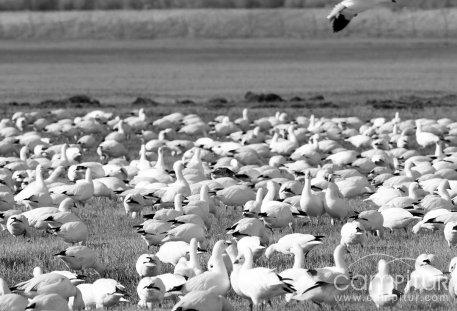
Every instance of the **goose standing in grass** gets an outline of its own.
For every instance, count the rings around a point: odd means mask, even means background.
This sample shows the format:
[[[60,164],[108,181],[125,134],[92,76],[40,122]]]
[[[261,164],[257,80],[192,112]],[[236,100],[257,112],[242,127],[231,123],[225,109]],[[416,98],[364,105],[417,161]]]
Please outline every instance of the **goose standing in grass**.
[[[396,0],[344,0],[337,4],[327,17],[328,20],[332,23],[333,31],[338,32],[344,29],[354,17],[361,13],[365,11],[373,8],[381,4],[391,2],[396,2]]]
[[[74,221],[72,222],[65,223],[61,225],[49,228],[48,231],[59,237],[63,239],[64,242],[72,244],[77,244],[86,245],[89,233],[89,229],[85,223],[81,221]]]
[[[268,301],[274,297],[283,295],[287,293],[294,293],[295,291],[294,287],[271,269],[260,267],[254,268],[253,257],[252,253],[250,249],[246,249],[244,254],[238,255],[238,261],[242,257],[244,257],[244,262],[239,271],[237,282],[238,287],[241,293],[246,296],[251,300],[251,311],[254,307],[258,308],[264,301]]]
[[[383,234],[383,228],[384,218],[382,214],[378,211],[374,210],[367,210],[359,213],[354,216],[350,217],[353,218],[358,222],[361,223],[365,231],[373,233],[382,238]]]
[[[154,277],[144,277],[139,281],[137,288],[137,293],[140,299],[138,303],[139,307],[148,309],[149,310],[153,310],[153,305],[156,304],[160,305],[164,299],[165,291],[165,286],[163,282],[160,278]]]
[[[334,224],[336,219],[342,221],[346,219],[350,216],[353,211],[349,204],[348,200],[344,199],[345,198],[340,197],[340,192],[337,185],[332,181],[332,175],[330,175],[327,189],[325,195],[325,205],[324,205],[326,213],[332,218],[331,223]]]
[[[325,212],[325,203],[323,197],[312,193],[311,190],[311,174],[309,170],[305,174],[305,183],[300,199],[300,209],[309,217],[316,217],[318,224],[320,218]]]
[[[381,213],[383,217],[383,227],[389,229],[391,231],[395,229],[403,229],[407,231],[406,227],[415,221],[419,221],[421,219],[419,216],[415,216],[410,212],[401,208],[391,208],[383,211]]]
[[[145,201],[143,196],[139,193],[134,193],[136,194],[127,194],[127,195],[124,199],[123,203],[125,210],[126,214],[128,215],[130,214],[132,218],[141,217],[141,214],[143,209],[145,205]]]
[[[265,250],[265,255],[268,260],[274,252],[279,252],[283,254],[290,254],[293,246],[296,245],[300,246],[305,255],[306,255],[315,247],[319,245],[323,244],[322,240],[325,236],[316,236],[309,234],[297,233],[293,233],[284,236],[279,239],[277,243],[272,244]]]
[[[457,245],[457,221],[451,221],[446,224],[444,228],[444,236],[450,248],[453,246]]]
[[[396,285],[394,278],[389,274],[389,269],[388,264],[385,260],[381,259],[378,263],[378,272],[371,280],[369,286],[369,294],[372,300],[376,305],[378,309],[382,307],[392,307],[396,305],[400,299],[402,293],[395,289]]]
[[[97,255],[95,251],[86,246],[71,246],[65,250],[55,254],[54,256],[62,260],[65,264],[70,270],[77,270],[84,271],[84,269],[94,269],[99,275],[103,274],[105,269],[103,265],[97,261]]]

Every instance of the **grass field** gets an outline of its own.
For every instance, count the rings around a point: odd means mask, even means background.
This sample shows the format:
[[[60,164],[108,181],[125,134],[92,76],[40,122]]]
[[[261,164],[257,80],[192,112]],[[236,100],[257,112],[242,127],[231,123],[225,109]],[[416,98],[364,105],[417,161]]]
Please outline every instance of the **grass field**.
[[[7,42],[0,43],[0,102],[5,103],[12,101],[36,103],[46,98],[57,98],[75,94],[87,94],[101,99],[104,104],[118,105],[106,109],[125,108],[119,104],[129,103],[137,96],[148,96],[163,103],[158,108],[148,109],[148,115],[154,118],[158,115],[179,110],[186,113],[202,112],[201,105],[173,105],[176,99],[191,98],[198,102],[217,96],[227,97],[235,101],[223,105],[204,104],[208,110],[204,113],[206,120],[220,113],[240,114],[243,106],[248,105],[239,100],[246,91],[275,92],[285,97],[324,94],[325,98],[341,104],[341,109],[315,107],[311,109],[281,103],[252,107],[255,113],[272,115],[278,109],[305,115],[314,112],[321,116],[358,115],[365,119],[379,115],[392,116],[393,110],[375,110],[364,104],[367,99],[388,99],[411,94],[427,96],[455,93],[457,43],[443,40],[283,40],[265,40],[226,40],[218,41],[160,40],[156,41],[43,43]],[[88,245],[97,250],[108,269],[107,276],[117,279],[128,288],[132,303],[114,310],[134,311],[137,300],[136,287],[139,280],[134,270],[136,260],[140,254],[147,252],[146,245],[131,227],[138,222],[125,217],[121,203],[102,199],[93,199],[89,205],[77,212],[92,230]],[[364,248],[354,247],[348,260],[354,273],[372,274],[381,255],[370,256],[358,262],[367,255],[380,253],[413,259],[423,252],[438,254],[437,266],[444,271],[456,251],[448,248],[440,232],[418,234],[395,232],[381,241],[371,236]],[[58,239],[34,231],[31,242],[13,238],[4,231],[0,236],[0,275],[11,284],[30,278],[33,266],[41,265],[46,271],[65,268],[52,255],[68,247]],[[338,242],[341,225],[332,226],[326,218],[323,225],[317,226],[304,225],[297,231],[326,235],[324,246],[312,251],[305,263],[306,267],[333,265],[332,252]],[[427,301],[419,296],[412,296],[415,302],[402,301],[399,306],[405,310],[454,310],[455,305],[443,290],[443,301]],[[437,108],[402,110],[402,117],[457,117],[454,107]],[[241,216],[240,212],[223,211],[211,231],[211,244],[219,238],[225,238],[224,230]],[[277,254],[269,263],[262,259],[259,265],[275,267],[280,271],[291,266],[293,258]],[[292,303],[286,307],[284,301],[276,299],[272,310],[306,310],[313,308],[311,304]],[[345,310],[376,310],[373,302],[342,302],[341,307]],[[229,297],[236,310],[248,310],[248,304],[230,293]],[[411,268],[408,264],[398,263],[392,272],[406,275]],[[371,208],[359,199],[350,201],[355,210]],[[139,142],[133,141],[132,156],[137,154]],[[3,104],[3,111],[11,113],[17,109]],[[169,310],[173,304],[169,303],[156,310]],[[280,235],[276,233],[271,240],[277,240]],[[206,262],[208,255],[203,255],[202,262]],[[90,275],[89,280],[94,281],[95,275]],[[349,291],[355,296],[361,292]]]

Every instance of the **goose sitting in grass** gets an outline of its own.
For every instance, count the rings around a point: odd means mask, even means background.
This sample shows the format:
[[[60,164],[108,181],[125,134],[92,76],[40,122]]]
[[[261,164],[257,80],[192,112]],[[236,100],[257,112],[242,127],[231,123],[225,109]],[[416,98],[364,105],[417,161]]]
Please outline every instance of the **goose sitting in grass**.
[[[227,229],[227,234],[231,235],[236,238],[241,238],[245,236],[258,236],[263,244],[269,244],[269,238],[267,234],[266,228],[263,222],[256,218],[243,218]]]
[[[122,301],[128,301],[124,299],[127,295],[124,286],[114,279],[101,278],[96,280],[93,284],[88,284],[86,283],[78,285],[77,288],[80,293],[82,302],[84,307],[89,310],[93,308],[102,309],[112,307],[118,305]],[[76,297],[74,301],[76,303]]]
[[[6,227],[9,233],[14,236],[17,237],[17,236],[30,237],[30,230],[27,218],[23,215],[18,214],[20,215],[14,215],[9,217],[6,223]]]
[[[336,297],[344,293],[349,288],[350,280],[350,274],[346,263],[344,257],[348,252],[345,245],[338,245],[334,251],[335,266],[321,268],[311,269],[308,270],[308,274],[301,277],[296,284],[297,293],[290,298],[301,301],[306,300],[312,301],[315,304],[319,305],[322,303],[333,305],[337,303]]]
[[[206,290],[198,290],[190,292],[181,298],[181,300],[173,307],[172,311],[198,310],[199,311],[231,311],[235,310],[228,300],[224,296],[220,295],[213,291],[213,289]]]
[[[38,295],[43,294],[49,294],[53,293],[59,295],[65,299],[76,295],[76,288],[71,282],[68,278],[58,273],[45,273],[47,274],[42,274],[32,278],[32,279],[19,283],[9,289],[13,292],[18,293],[26,297],[32,298]]]
[[[291,253],[294,254],[294,263],[292,268],[285,270],[278,274],[284,279],[289,281],[296,288],[296,282],[303,276],[308,274],[308,269],[304,269],[304,253],[302,248],[298,244],[294,244],[291,249]],[[284,296],[287,302],[291,300],[293,293],[288,293]]]
[[[189,279],[187,282],[171,291],[177,291],[184,294],[195,291],[200,290],[206,290],[211,289],[216,294],[225,296],[230,288],[230,282],[224,262],[222,256],[224,251],[228,245],[224,240],[220,240],[215,243],[213,250],[214,258],[213,270],[207,271],[194,277]]]
[[[427,290],[427,291],[439,289],[442,283],[447,281],[448,277],[441,271],[432,265],[433,255],[425,254],[420,254],[416,260],[415,265],[415,270],[412,272],[404,290],[406,296],[411,290],[416,289],[421,291]]]
[[[68,278],[73,285],[78,285],[85,282],[85,276],[83,275],[64,270],[55,270],[50,272],[51,273],[57,273],[62,275]],[[44,273],[41,267],[38,266],[33,269],[33,276],[36,277],[40,275],[45,274]]]
[[[38,295],[29,301],[29,303],[26,307],[25,310],[48,311],[70,311],[67,301],[58,294],[42,294]]]
[[[155,255],[159,258],[161,262],[166,263],[172,264],[174,267],[178,263],[179,259],[186,256],[189,252],[190,247],[189,243],[182,241],[170,241],[161,245],[158,252]],[[197,250],[198,252],[207,251],[198,247]]]
[[[44,220],[50,216],[52,216],[61,213],[71,213],[73,208],[76,208],[76,206],[71,198],[67,198],[61,202],[58,207],[41,207],[26,211],[22,213],[27,219],[31,227],[42,230],[48,228],[48,224]]]
[[[341,229],[341,237],[340,244],[347,245],[345,246],[360,244],[363,248],[363,245],[366,240],[365,230],[363,225],[360,222],[356,221],[352,221],[354,222],[349,222],[343,225]]]
[[[0,310],[17,311],[24,311],[26,307],[28,304],[28,299],[20,295],[11,293],[11,292],[6,282],[1,277],[0,279]]]
[[[75,184],[71,185],[66,185],[55,187],[50,189],[50,193],[56,196],[70,197],[76,202],[84,205],[86,201],[92,198],[94,193],[94,185],[92,179],[91,169],[87,168],[85,175],[85,179],[77,180]]]
[[[189,244],[189,261],[185,257],[181,257],[178,261],[174,269],[173,273],[184,276],[188,278],[191,278],[195,276],[203,273],[203,270],[201,266],[200,261],[197,255],[198,249],[198,242],[196,238],[192,238]]]
[[[144,254],[140,255],[136,263],[136,270],[140,277],[139,278],[156,276],[160,274],[162,269],[162,263],[158,257],[152,254]]]
[[[140,299],[138,303],[139,307],[148,309],[149,310],[153,310],[153,305],[156,304],[160,305],[164,299],[165,291],[165,286],[163,282],[160,278],[154,277],[144,277],[139,281],[137,288],[137,293]]]
[[[36,170],[36,180],[28,185],[15,196],[14,199],[18,204],[22,204],[28,207],[34,208],[44,206],[50,206],[53,204],[53,200],[50,195],[47,187],[44,181],[42,173],[43,169],[41,165],[37,165]]]

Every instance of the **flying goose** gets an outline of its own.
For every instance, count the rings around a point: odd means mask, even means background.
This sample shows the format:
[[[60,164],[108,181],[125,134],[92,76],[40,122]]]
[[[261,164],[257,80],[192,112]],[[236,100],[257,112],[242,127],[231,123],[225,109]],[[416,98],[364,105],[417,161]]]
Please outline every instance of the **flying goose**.
[[[360,13],[375,7],[383,3],[390,2],[396,2],[396,0],[344,0],[337,4],[327,17],[331,24],[332,22],[333,31],[338,32],[344,29],[349,23],[352,19]]]

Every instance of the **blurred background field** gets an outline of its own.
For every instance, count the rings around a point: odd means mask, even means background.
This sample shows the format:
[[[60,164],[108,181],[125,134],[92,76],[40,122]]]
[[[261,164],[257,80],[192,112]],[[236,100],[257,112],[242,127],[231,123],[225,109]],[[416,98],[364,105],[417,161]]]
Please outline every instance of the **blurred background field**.
[[[187,10],[183,9],[163,10],[126,10],[41,12],[21,11],[0,12],[0,40],[65,40],[104,39],[108,40],[131,39],[186,38],[227,39],[232,38],[334,38],[338,37],[391,38],[457,38],[457,8],[446,8],[427,10],[408,9],[401,5],[402,9],[393,11],[387,8],[365,12],[356,18],[346,30],[337,36],[332,33],[326,17],[330,8],[312,9],[232,9],[228,10],[212,9],[201,9]]]
[[[308,8],[325,7],[337,2],[336,0],[327,1],[317,0],[0,0],[0,10],[11,11],[29,10],[36,11],[53,11],[57,10],[61,11],[70,10],[127,10],[170,9],[183,8],[187,9],[204,8],[304,8]],[[399,4],[404,7],[413,8],[429,9],[436,8],[447,8],[457,6],[457,0],[399,0]]]

